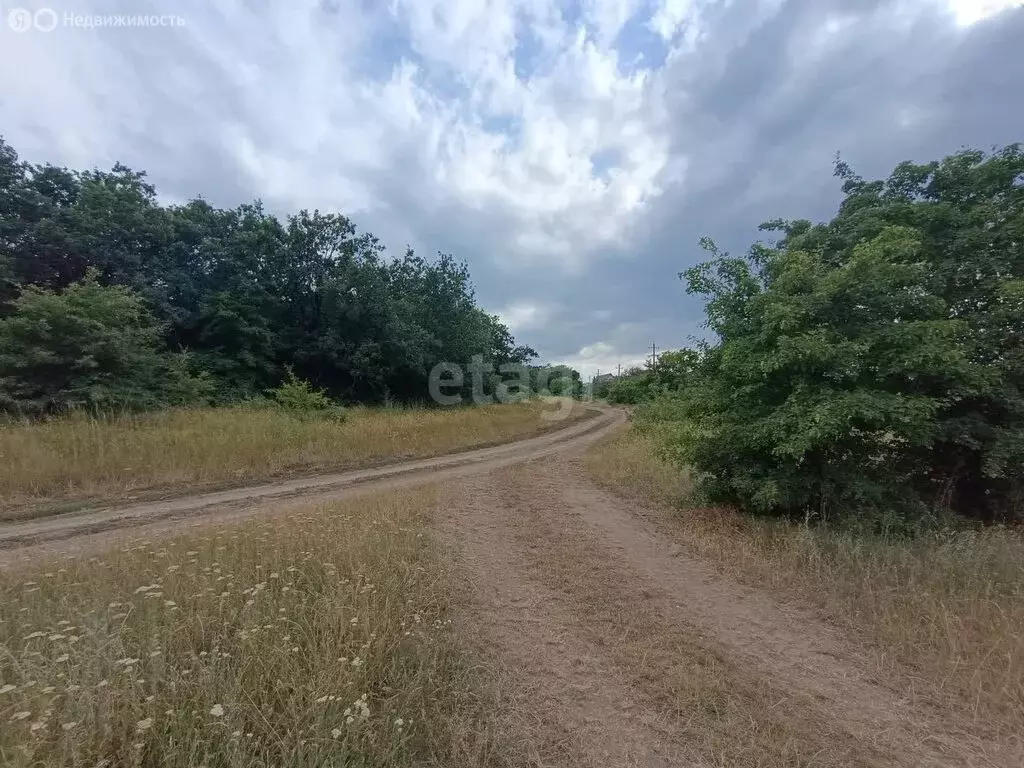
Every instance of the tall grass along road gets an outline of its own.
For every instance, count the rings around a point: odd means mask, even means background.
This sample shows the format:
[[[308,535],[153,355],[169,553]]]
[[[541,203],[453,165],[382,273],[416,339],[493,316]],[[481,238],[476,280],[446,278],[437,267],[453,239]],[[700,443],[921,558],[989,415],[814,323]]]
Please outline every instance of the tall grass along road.
[[[372,495],[355,504],[295,505],[287,515],[236,527],[156,540],[135,539],[94,557],[65,556],[38,568],[0,576],[0,764],[7,766],[325,766],[404,766],[418,761],[464,765],[487,765],[488,733],[478,731],[480,702],[472,687],[473,670],[460,653],[450,630],[451,587],[435,544],[424,533],[425,510],[432,508],[435,492],[421,489]]]
[[[552,422],[562,428],[527,439],[481,449],[416,461],[395,463],[379,468],[327,475],[176,498],[171,500],[57,516],[45,516],[38,519],[0,524],[0,565],[3,561],[2,551],[29,544],[93,534],[132,525],[140,525],[163,519],[179,519],[205,515],[238,517],[251,510],[255,502],[300,495],[307,497],[332,498],[373,487],[419,484],[448,476],[498,467],[561,450],[568,441],[619,420],[617,413],[605,414],[576,405],[573,411],[577,417]]]
[[[409,459],[428,457],[530,437],[566,425],[566,420],[542,418],[561,407],[560,403],[534,401],[451,410],[429,409],[350,409],[344,422],[320,418],[298,418],[284,411],[265,408],[191,408],[103,419],[79,415],[50,421],[0,424],[0,521],[60,513],[90,503],[122,503],[165,495],[245,485],[274,478],[344,470]],[[586,411],[579,406],[570,412],[569,420],[582,417]]]

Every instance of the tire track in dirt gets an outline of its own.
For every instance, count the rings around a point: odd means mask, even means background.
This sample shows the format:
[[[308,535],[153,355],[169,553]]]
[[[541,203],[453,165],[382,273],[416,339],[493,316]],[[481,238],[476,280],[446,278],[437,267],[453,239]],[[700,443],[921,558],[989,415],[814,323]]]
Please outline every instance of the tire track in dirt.
[[[227,521],[247,516],[267,502],[294,499],[333,499],[370,490],[408,486],[458,477],[477,472],[484,472],[561,450],[573,441],[592,437],[618,425],[624,418],[621,412],[592,408],[595,416],[562,429],[524,440],[433,458],[402,462],[369,469],[350,471],[186,496],[160,501],[67,514],[11,523],[0,523],[0,565],[45,550],[48,544],[64,541],[70,544],[124,528],[163,523],[176,523],[201,517]],[[12,550],[19,550],[20,556],[13,555]]]
[[[499,501],[494,475],[474,477],[448,487],[448,512],[442,526],[445,538],[453,547],[452,557],[469,573],[473,592],[458,628],[486,660],[499,684],[499,711],[509,733],[530,735],[524,743],[511,745],[520,759],[514,764],[582,766],[643,766],[647,768],[700,764],[696,755],[677,740],[669,723],[649,706],[612,661],[588,638],[566,595],[538,580],[530,570],[528,547],[522,536],[528,523]]]
[[[599,766],[724,765],[921,766],[1018,766],[1024,764],[1020,745],[997,744],[967,720],[873,678],[867,653],[809,610],[781,605],[769,594],[739,586],[707,564],[684,554],[652,521],[656,517],[598,489],[584,478],[575,442],[570,453],[469,479],[449,486],[444,536],[460,552],[474,585],[463,622],[483,657],[496,670],[511,712],[528,702],[524,726],[532,746],[523,749],[533,765]]]

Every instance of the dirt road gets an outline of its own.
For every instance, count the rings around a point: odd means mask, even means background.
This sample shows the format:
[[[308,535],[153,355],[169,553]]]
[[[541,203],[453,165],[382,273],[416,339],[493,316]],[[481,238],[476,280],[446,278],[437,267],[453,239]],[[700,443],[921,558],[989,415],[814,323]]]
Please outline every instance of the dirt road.
[[[592,410],[592,418],[574,422],[571,426],[525,440],[433,458],[401,462],[374,468],[329,474],[175,498],[168,500],[44,517],[23,522],[0,523],[0,564],[36,554],[34,546],[59,541],[74,545],[87,540],[90,535],[131,527],[158,525],[161,529],[176,521],[214,518],[218,520],[239,518],[260,510],[265,503],[299,497],[306,499],[335,498],[371,490],[419,484],[455,478],[470,473],[484,473],[525,460],[542,457],[571,447],[580,441],[589,442],[619,425],[624,417],[620,412]]]
[[[623,766],[731,765],[736,766],[1024,766],[1021,744],[997,744],[931,690],[899,688],[896,683],[878,679],[867,649],[844,637],[809,609],[780,603],[775,595],[739,586],[709,564],[692,557],[673,541],[671,520],[662,512],[645,510],[596,488],[583,472],[580,449],[555,458],[470,477],[449,486],[444,531],[473,584],[464,631],[472,635],[484,656],[501,671],[503,708],[520,716],[518,727],[533,734],[523,751],[523,762],[536,765]]]
[[[253,488],[0,528],[0,565],[35,556],[45,550],[99,546],[130,525],[134,534],[253,515],[288,497],[333,497],[400,485],[439,483],[445,500],[437,514],[439,532],[467,585],[458,627],[497,683],[498,707],[513,764],[544,766],[1024,766],[1021,744],[998,743],[936,693],[878,677],[868,649],[842,635],[809,608],[781,603],[774,594],[740,586],[711,565],[693,557],[673,541],[671,521],[661,512],[641,509],[592,485],[580,461],[588,445],[622,425],[624,415],[608,411],[565,430],[507,446],[373,470]]]

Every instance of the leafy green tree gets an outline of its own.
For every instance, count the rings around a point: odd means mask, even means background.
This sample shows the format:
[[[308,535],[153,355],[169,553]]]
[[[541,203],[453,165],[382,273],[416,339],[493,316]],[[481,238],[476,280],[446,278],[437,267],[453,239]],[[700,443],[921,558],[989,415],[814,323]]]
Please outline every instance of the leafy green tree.
[[[580,398],[583,394],[583,385],[580,374],[576,369],[566,365],[531,366],[531,386],[534,393],[544,393],[557,396]]]
[[[618,376],[608,385],[606,396],[609,402],[617,404],[635,405],[653,398],[654,394],[650,372],[642,368],[637,367],[628,370],[622,375]]]
[[[676,427],[677,454],[698,469],[702,488],[712,500],[736,503],[752,511],[826,519],[844,515],[892,530],[945,510],[989,520],[1021,517],[1023,486],[1018,469],[1024,456],[1024,360],[1021,353],[1024,265],[1024,155],[1016,145],[989,155],[969,150],[927,165],[901,164],[886,181],[866,182],[837,162],[846,197],[833,221],[812,227],[807,221],[767,223],[763,228],[785,235],[775,246],[755,245],[744,259],[719,253],[711,241],[702,242],[714,259],[685,272],[690,292],[707,296],[708,324],[720,340],[698,360],[696,380],[683,394],[685,420]]]
[[[12,314],[0,320],[0,402],[9,409],[28,414],[60,411],[74,406],[95,409],[150,408],[201,400],[210,395],[209,382],[188,372],[188,359],[169,355],[160,349],[161,332],[141,298],[125,288],[100,286],[93,270],[83,280],[59,292],[29,286],[15,301]]]
[[[221,210],[201,199],[164,207],[144,175],[118,164],[109,171],[79,171],[21,162],[13,149],[0,138],[0,318],[17,312],[16,298],[29,286],[58,292],[78,282],[92,269],[97,286],[123,286],[142,299],[157,328],[156,348],[163,353],[188,349],[187,366],[202,370],[214,381],[218,403],[255,397],[280,383],[286,369],[337,399],[358,402],[425,400],[430,369],[443,360],[466,365],[477,355],[489,371],[504,362],[525,361],[537,355],[531,348],[518,345],[500,320],[477,306],[467,266],[445,253],[430,261],[408,251],[401,259],[387,259],[378,240],[341,214],[302,211],[282,219],[268,213],[259,201]],[[491,392],[500,381],[489,373],[484,384]],[[152,403],[163,401],[155,389]]]
[[[600,396],[606,397],[611,403],[636,405],[652,401],[660,397],[678,392],[690,384],[695,373],[699,354],[695,349],[665,350],[654,362],[649,361],[642,367],[635,367],[603,384],[600,390]]]

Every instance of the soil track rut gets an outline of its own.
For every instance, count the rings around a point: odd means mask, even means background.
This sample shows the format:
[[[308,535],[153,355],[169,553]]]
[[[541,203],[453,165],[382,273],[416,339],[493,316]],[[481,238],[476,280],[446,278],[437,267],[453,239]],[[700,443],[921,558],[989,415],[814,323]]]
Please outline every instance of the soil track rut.
[[[120,528],[206,516],[226,515],[237,517],[260,503],[297,497],[310,498],[336,498],[349,493],[449,479],[471,472],[484,472],[558,451],[578,440],[600,434],[620,423],[623,417],[619,412],[593,410],[594,417],[575,422],[571,426],[533,438],[464,452],[364,469],[231,489],[121,507],[106,508],[12,523],[0,523],[0,565],[6,559],[3,551],[48,542],[73,539]]]
[[[219,524],[282,508],[281,499],[318,500],[406,485],[439,483],[443,500],[436,524],[467,584],[458,626],[481,661],[495,674],[499,724],[505,724],[511,765],[663,768],[669,766],[953,766],[1016,768],[1024,764],[1022,744],[999,743],[939,694],[901,689],[898,682],[877,679],[869,651],[806,608],[780,603],[774,594],[741,586],[675,544],[666,517],[598,489],[586,476],[580,459],[589,444],[623,425],[623,413],[606,411],[591,419],[531,440],[441,458],[0,527],[0,567],[58,549],[102,548],[126,532],[146,536],[195,525]]]
[[[997,744],[950,706],[943,708],[920,695],[875,678],[868,652],[809,610],[779,603],[772,595],[736,584],[709,565],[687,555],[672,539],[663,514],[647,511],[596,488],[585,476],[577,450],[556,457],[461,480],[449,487],[444,533],[473,583],[464,624],[483,657],[496,669],[507,711],[527,711],[518,724],[533,735],[521,749],[523,762],[535,765],[608,766],[728,765],[889,766],[1022,766],[1024,757],[1019,744]]]

